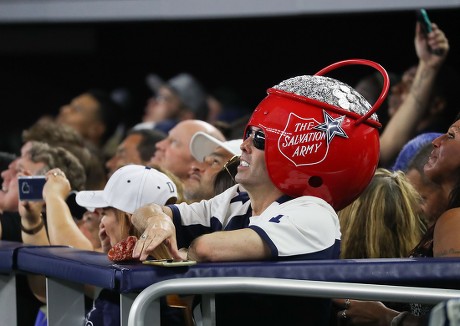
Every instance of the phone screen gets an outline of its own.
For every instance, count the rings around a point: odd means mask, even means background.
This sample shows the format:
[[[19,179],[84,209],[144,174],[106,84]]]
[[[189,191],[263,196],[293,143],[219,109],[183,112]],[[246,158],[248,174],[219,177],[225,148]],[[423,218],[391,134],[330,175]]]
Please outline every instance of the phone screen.
[[[19,200],[38,201],[43,200],[42,194],[44,185],[46,181],[45,176],[22,176],[18,178],[19,194]]]

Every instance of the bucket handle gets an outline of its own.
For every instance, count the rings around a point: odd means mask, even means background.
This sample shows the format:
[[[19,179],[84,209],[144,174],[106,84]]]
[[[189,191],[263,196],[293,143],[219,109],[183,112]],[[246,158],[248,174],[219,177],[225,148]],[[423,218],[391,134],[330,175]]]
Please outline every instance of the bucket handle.
[[[385,99],[388,93],[390,83],[388,74],[384,68],[379,64],[373,61],[368,60],[364,59],[348,59],[350,60],[345,60],[334,63],[320,70],[314,75],[321,76],[337,68],[349,65],[365,65],[370,66],[374,68],[380,72],[383,77],[383,87],[381,92],[377,100],[369,111],[358,119],[356,120],[355,125],[358,125],[369,118],[372,114],[376,112],[381,105]]]

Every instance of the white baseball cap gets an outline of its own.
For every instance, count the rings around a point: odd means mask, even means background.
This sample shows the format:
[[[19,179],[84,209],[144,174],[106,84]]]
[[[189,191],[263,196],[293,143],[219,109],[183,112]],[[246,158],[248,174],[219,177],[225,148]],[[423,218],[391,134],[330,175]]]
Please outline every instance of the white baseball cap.
[[[76,201],[80,206],[85,207],[90,210],[96,208],[113,207],[125,212],[132,214],[137,208],[150,203],[154,203],[164,205],[172,197],[178,198],[176,186],[172,180],[163,173],[153,168],[141,165],[130,164],[122,167],[115,171],[108,181],[104,189],[99,191],[79,191],[76,197]]]
[[[214,152],[217,147],[221,147],[223,148],[232,154],[240,156],[242,152],[240,148],[243,141],[242,139],[231,140],[223,142],[210,135],[200,131],[195,133],[191,140],[190,145],[190,150],[193,157],[200,162],[204,160],[204,158]]]

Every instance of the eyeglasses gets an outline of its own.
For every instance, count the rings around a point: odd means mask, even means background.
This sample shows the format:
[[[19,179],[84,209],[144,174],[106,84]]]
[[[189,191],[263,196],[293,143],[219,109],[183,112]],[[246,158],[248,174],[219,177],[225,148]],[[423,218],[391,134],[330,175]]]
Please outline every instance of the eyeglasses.
[[[232,173],[229,169],[229,165],[230,166],[234,163],[239,160],[240,156],[236,155],[234,155],[225,163],[223,167],[230,176],[235,183],[236,183],[234,177]]]
[[[258,130],[256,131],[249,128],[246,131],[244,138],[245,141],[248,137],[251,137],[253,139],[253,143],[254,147],[260,150],[264,150],[265,148],[265,136],[262,130]]]

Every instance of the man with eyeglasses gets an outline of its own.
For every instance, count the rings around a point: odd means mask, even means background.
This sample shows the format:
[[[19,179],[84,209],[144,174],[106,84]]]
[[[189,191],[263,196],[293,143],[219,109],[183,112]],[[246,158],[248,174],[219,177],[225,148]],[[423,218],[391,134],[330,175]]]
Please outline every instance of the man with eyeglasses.
[[[222,141],[204,132],[197,132],[192,138],[190,144],[190,152],[196,161],[192,163],[189,173],[189,177],[184,183],[184,194],[188,201],[198,201],[211,198],[215,195],[214,183],[216,176],[224,167],[226,163],[234,157],[238,157],[242,154],[240,147],[243,139]]]
[[[339,258],[341,232],[336,210],[351,202],[373,172],[363,170],[361,175],[343,175],[343,171],[349,171],[343,165],[335,166],[335,156],[351,139],[361,137],[358,133],[353,133],[354,126],[346,120],[368,112],[371,106],[358,107],[359,103],[367,101],[349,86],[329,78],[316,76],[299,76],[283,82],[268,90],[269,95],[255,109],[245,129],[241,150],[240,162],[235,179],[237,184],[211,199],[191,204],[183,204],[164,206],[150,205],[139,208],[133,215],[131,222],[144,233],[134,249],[133,257],[144,261],[150,255],[155,257],[155,248],[164,243],[168,246],[171,256],[176,260],[195,260],[199,262],[330,259]],[[274,297],[258,295],[220,295],[217,319],[218,325],[231,325],[240,322],[269,325],[328,325],[330,300],[288,297],[281,300]],[[345,98],[352,102],[353,113],[341,109]],[[343,182],[354,191],[348,191],[341,186],[338,196],[335,188],[337,180]],[[378,141],[378,132],[372,129],[369,139]],[[353,159],[362,160],[361,155],[353,155]],[[378,162],[368,162],[375,169]],[[323,104],[317,98],[324,95]],[[336,176],[331,182],[330,175]],[[329,157],[334,158],[331,164]],[[376,128],[365,126],[361,128]]]

